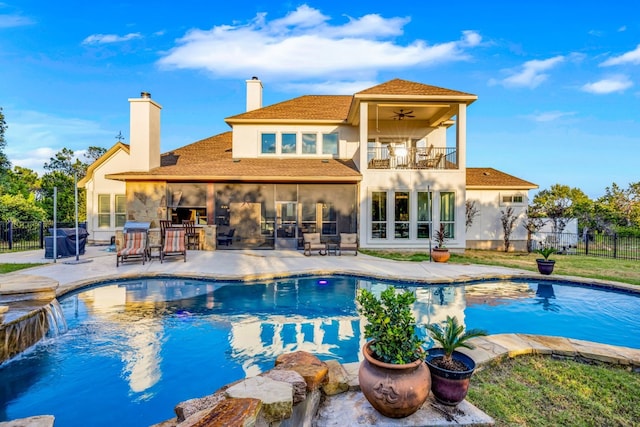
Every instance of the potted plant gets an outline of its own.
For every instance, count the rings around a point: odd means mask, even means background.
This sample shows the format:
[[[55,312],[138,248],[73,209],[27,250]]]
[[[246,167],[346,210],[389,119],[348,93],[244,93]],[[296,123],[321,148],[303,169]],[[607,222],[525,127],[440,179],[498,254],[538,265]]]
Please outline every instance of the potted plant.
[[[449,237],[445,230],[445,225],[441,223],[439,230],[435,232],[434,238],[436,245],[431,251],[431,257],[434,262],[446,262],[450,259],[450,254],[448,250],[445,245],[446,239]]]
[[[547,246],[536,250],[535,252],[543,256],[543,259],[538,258],[536,260],[539,272],[544,275],[549,275],[554,271],[555,260],[550,260],[549,256],[558,251],[551,246]]]
[[[475,329],[465,331],[464,326],[458,323],[457,317],[447,316],[444,328],[437,324],[426,325],[429,334],[442,347],[429,349],[426,361],[431,374],[433,394],[437,401],[446,405],[454,406],[463,401],[467,393],[471,376],[475,370],[475,361],[467,355],[455,350],[461,347],[471,349],[475,347],[468,341],[472,338],[486,335],[485,330]]]
[[[416,335],[416,321],[411,309],[416,297],[411,291],[397,292],[394,287],[389,287],[377,297],[368,289],[360,289],[356,298],[358,305],[358,312],[368,321],[364,328],[365,338],[370,339],[362,348],[364,358],[359,369],[359,382],[362,393],[373,407],[383,415],[392,418],[401,418],[411,415],[420,408],[429,395],[431,383],[429,370],[424,362],[423,340]]]

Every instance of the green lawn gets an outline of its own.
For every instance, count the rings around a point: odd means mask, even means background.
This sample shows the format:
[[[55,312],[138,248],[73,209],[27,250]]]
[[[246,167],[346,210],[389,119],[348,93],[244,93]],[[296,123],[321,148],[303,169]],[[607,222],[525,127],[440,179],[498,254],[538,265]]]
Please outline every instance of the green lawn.
[[[559,360],[546,356],[521,356],[496,363],[474,374],[467,397],[468,400],[494,418],[497,426],[636,426],[640,417],[640,406],[637,399],[640,394],[640,373],[631,371],[622,367],[603,364],[594,365],[581,363],[570,360]]]
[[[553,274],[592,278],[622,282],[636,285],[640,285],[640,261],[625,260],[577,255],[551,255],[556,262]],[[457,254],[452,252],[450,263],[495,265],[523,269],[537,272],[536,259],[540,255],[518,252],[507,253],[495,251],[471,250],[466,250],[464,254]],[[407,261],[429,261],[428,252],[410,252],[362,250],[362,253],[383,258]]]
[[[0,263],[0,274],[2,274],[20,270],[37,266],[43,265],[44,264],[36,263],[18,263],[14,264],[10,263]]]

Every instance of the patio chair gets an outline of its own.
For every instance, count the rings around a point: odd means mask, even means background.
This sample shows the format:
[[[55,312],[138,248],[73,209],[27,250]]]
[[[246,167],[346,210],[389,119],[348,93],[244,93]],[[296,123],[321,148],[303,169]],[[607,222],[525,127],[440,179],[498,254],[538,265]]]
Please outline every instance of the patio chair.
[[[320,237],[320,233],[303,233],[304,251],[304,256],[310,256],[312,251],[318,251],[319,255],[326,255],[326,244],[322,243]]]
[[[356,233],[340,233],[340,240],[339,245],[340,255],[342,255],[342,252],[346,250],[349,251],[353,250],[356,257],[358,253],[358,241]]]
[[[224,245],[227,246],[233,243],[233,237],[235,232],[235,228],[230,228],[227,232],[223,233],[218,233],[217,238],[217,242],[218,246]]]
[[[418,163],[418,168],[421,169],[433,169],[438,168],[439,165],[444,155],[443,153],[436,153],[435,157],[424,160],[420,160]]]
[[[186,232],[184,228],[167,228],[165,231],[165,240],[160,255],[160,262],[163,263],[165,256],[183,256],[185,263],[187,258],[186,247]]]
[[[123,237],[124,245],[117,251],[116,258],[116,266],[118,267],[120,263],[123,263],[131,259],[141,259],[144,266],[148,253],[147,242],[147,233],[140,231],[125,232]]]
[[[189,220],[183,220],[182,223],[185,229],[186,233],[186,241],[187,249],[196,249],[196,250],[200,249],[199,236],[199,231],[195,227],[195,221]]]

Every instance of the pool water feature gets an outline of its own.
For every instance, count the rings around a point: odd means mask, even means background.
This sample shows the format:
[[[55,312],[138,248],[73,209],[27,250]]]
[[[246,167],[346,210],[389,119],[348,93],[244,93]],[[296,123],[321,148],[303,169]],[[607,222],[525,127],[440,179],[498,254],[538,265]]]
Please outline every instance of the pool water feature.
[[[27,352],[0,366],[0,421],[45,414],[55,415],[55,426],[147,426],[174,417],[173,407],[181,401],[210,394],[225,384],[271,369],[277,355],[298,350],[308,351],[323,359],[336,359],[342,363],[357,361],[364,341],[363,328],[355,306],[355,294],[359,287],[379,292],[392,285],[412,290],[418,297],[413,310],[420,323],[442,322],[449,315],[455,315],[469,328],[484,328],[491,334],[516,332],[567,337],[640,348],[639,295],[561,283],[508,281],[484,282],[455,286],[428,286],[335,276],[296,278],[260,283],[204,281],[172,278],[118,281],[90,288],[61,298],[60,303],[69,330],[65,333],[45,340]]]

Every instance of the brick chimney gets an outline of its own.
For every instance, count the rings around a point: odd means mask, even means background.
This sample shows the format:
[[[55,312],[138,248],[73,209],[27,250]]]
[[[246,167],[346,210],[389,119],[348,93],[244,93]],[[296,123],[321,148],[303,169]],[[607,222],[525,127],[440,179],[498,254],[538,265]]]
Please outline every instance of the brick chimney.
[[[247,89],[246,98],[246,112],[251,111],[257,109],[262,108],[262,88],[263,90],[262,82],[258,78],[254,76],[251,80],[246,80]]]
[[[128,100],[130,103],[130,163],[132,171],[140,171],[147,172],[152,169],[160,166],[160,111],[162,107],[151,99],[151,94],[147,92],[142,92],[140,98],[132,98]]]

